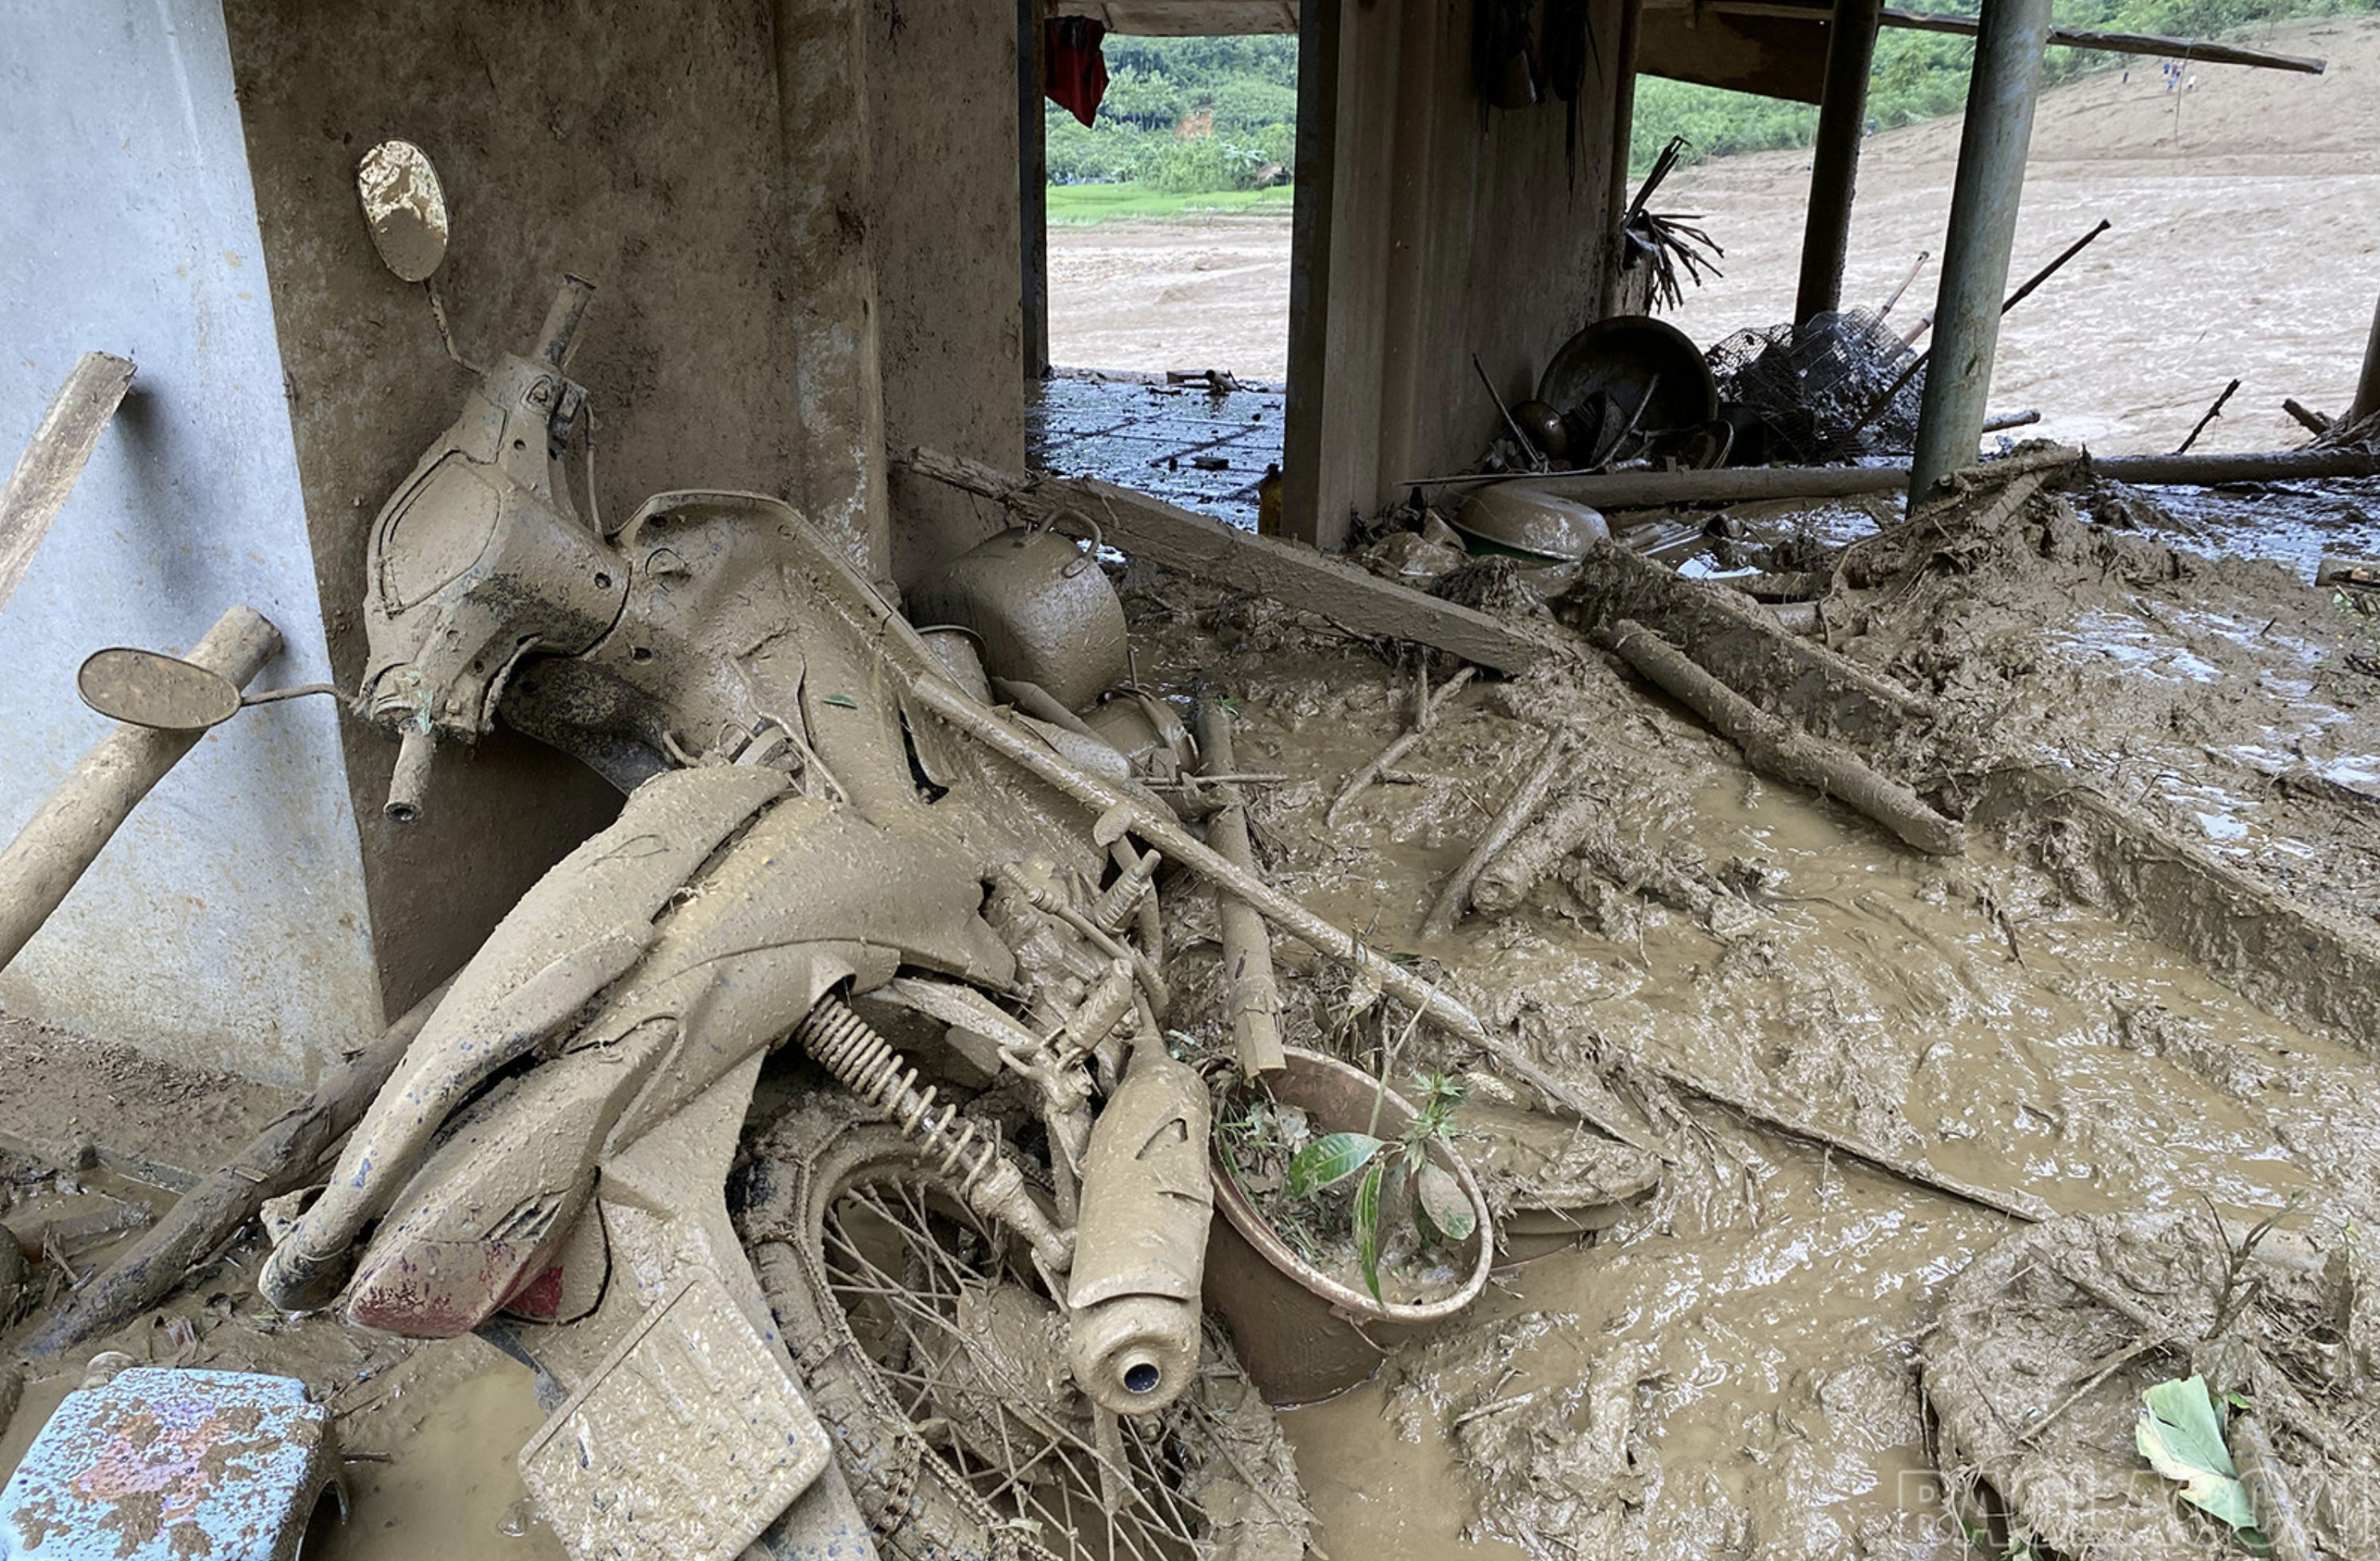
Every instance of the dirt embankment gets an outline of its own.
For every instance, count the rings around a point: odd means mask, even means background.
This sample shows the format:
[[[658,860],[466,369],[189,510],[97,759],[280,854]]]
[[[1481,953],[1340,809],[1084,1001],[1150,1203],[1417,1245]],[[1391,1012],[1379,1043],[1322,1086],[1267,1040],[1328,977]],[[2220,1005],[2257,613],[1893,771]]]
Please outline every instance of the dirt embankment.
[[[2172,449],[2232,376],[2246,383],[2199,447],[2214,451],[2284,447],[2305,435],[2279,409],[2284,396],[2336,410],[2350,393],[2380,279],[2380,17],[2294,24],[2257,35],[2258,44],[2330,60],[2323,77],[2213,66],[2191,67],[2195,90],[2168,94],[2149,58],[2053,90],[2041,102],[2013,270],[2025,275],[2104,216],[2114,225],[2081,260],[2009,319],[2001,344],[1995,405],[2044,412],[2043,433],[2111,454]],[[1290,226],[1286,216],[1228,217],[1050,231],[1051,342],[1056,362],[1099,368],[1225,367],[1247,378],[1285,375]],[[1791,315],[1808,183],[1806,152],[1718,159],[1679,175],[1659,204],[1699,213],[1728,251],[1723,279],[1692,294],[1675,322],[1706,347],[1739,328],[1776,323]],[[1880,303],[1921,250],[1940,251],[1960,123],[1949,119],[1876,135],[1865,146],[1844,298]],[[1937,274],[1931,263],[1897,314],[1911,321],[1929,308]]]

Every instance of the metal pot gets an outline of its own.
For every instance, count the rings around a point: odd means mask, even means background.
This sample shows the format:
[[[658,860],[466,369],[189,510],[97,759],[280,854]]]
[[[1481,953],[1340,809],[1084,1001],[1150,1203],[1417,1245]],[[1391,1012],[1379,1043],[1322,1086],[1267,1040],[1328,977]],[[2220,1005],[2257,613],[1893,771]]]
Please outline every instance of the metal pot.
[[[1126,623],[1121,603],[1094,555],[1054,530],[1017,526],[1002,531],[947,563],[941,571],[907,594],[908,615],[913,621],[963,627],[981,640],[983,665],[992,679],[1037,684],[1070,710],[1080,712],[1106,689],[1128,679]]]
[[[1309,1264],[1277,1235],[1247,1200],[1218,1156],[1214,1168],[1215,1203],[1222,1218],[1211,1225],[1205,1273],[1205,1298],[1230,1328],[1242,1364],[1269,1402],[1286,1406],[1325,1399],[1367,1379],[1395,1345],[1465,1310],[1485,1288],[1496,1250],[1487,1202],[1468,1165],[1443,1142],[1430,1145],[1430,1159],[1454,1176],[1477,1214],[1477,1226],[1460,1250],[1466,1278],[1454,1291],[1425,1304],[1384,1303]],[[1415,1108],[1372,1076],[1336,1058],[1288,1047],[1286,1069],[1267,1078],[1276,1101],[1305,1110],[1317,1133],[1367,1129],[1392,1140],[1414,1119]]]

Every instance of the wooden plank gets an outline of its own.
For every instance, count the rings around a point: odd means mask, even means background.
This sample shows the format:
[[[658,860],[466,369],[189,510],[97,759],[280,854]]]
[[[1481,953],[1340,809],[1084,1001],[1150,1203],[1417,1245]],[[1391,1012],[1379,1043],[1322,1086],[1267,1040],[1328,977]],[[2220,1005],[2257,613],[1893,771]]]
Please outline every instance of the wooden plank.
[[[1197,578],[1246,590],[1323,617],[1359,636],[1406,640],[1432,646],[1500,672],[1518,673],[1564,651],[1551,637],[1492,616],[1424,594],[1299,543],[1257,536],[1124,488],[1092,479],[1039,478],[1003,472],[977,461],[919,447],[902,464],[917,475],[999,501],[1023,518],[1043,522],[1070,511],[1088,517],[1113,548]]]
[[[0,496],[0,608],[5,608],[132,381],[136,367],[128,360],[90,351],[82,356],[52,402]]]

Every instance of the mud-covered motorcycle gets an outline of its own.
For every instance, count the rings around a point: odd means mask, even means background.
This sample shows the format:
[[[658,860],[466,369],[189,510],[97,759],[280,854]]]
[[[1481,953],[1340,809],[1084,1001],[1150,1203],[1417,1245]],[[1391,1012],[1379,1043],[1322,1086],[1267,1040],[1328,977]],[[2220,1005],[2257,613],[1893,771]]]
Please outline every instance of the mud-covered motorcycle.
[[[262,1293],[293,1311],[337,1305],[358,1324],[419,1338],[478,1332],[537,1368],[549,1420],[521,1454],[524,1478],[574,1555],[840,1555],[1288,1557],[1303,1553],[1306,1517],[1281,1431],[1200,1310],[1209,1201],[1206,1088],[1169,1050],[1155,874],[1172,815],[1147,787],[1191,757],[1162,709],[1096,726],[1080,691],[1123,681],[1122,610],[1097,565],[1062,536],[1013,531],[945,582],[937,611],[962,630],[923,637],[792,508],[766,496],[695,491],[655,496],[610,536],[580,518],[567,473],[586,400],[565,369],[589,289],[566,283],[532,352],[499,360],[374,522],[365,607],[370,652],[358,707],[403,740],[389,812],[414,817],[437,749],[508,724],[578,756],[628,795],[619,819],[544,876],[463,970],[349,1141],[327,1185],[275,1207]],[[994,710],[972,656],[983,646],[1013,702],[1046,717]]]

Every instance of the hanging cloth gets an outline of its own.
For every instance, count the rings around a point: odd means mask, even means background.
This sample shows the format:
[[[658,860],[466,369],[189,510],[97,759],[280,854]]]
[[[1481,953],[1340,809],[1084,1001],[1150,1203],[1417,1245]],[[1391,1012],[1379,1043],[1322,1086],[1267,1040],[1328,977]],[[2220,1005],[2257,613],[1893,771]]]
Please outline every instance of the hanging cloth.
[[[1045,20],[1044,54],[1047,96],[1070,112],[1087,128],[1092,125],[1109,80],[1101,46],[1107,29],[1104,24],[1086,17],[1063,16]]]

